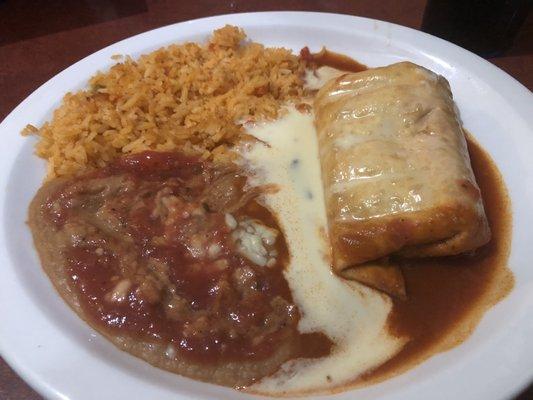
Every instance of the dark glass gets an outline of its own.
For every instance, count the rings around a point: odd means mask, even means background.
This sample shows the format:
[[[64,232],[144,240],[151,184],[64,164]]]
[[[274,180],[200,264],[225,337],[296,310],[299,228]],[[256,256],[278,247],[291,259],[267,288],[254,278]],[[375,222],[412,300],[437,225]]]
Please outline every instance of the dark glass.
[[[425,10],[422,26],[422,30],[450,41],[485,57],[500,55],[512,45],[514,39],[531,8],[533,0],[429,0]]]

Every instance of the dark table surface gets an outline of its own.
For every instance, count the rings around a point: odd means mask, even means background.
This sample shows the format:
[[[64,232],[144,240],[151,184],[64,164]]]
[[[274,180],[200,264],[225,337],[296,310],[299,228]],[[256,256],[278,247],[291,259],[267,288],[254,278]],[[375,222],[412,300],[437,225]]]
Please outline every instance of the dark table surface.
[[[278,0],[197,0],[193,1],[147,0],[79,0],[75,1],[21,0],[0,0],[0,120],[4,119],[11,110],[40,85],[73,63],[102,48],[125,38],[151,29],[181,21],[215,15],[242,12],[288,10],[331,12],[362,16],[392,22],[417,29],[421,26],[426,0],[413,0],[406,2],[395,0]],[[511,48],[501,56],[490,58],[491,62],[510,74],[529,89],[533,89],[533,18],[530,14]],[[0,357],[0,400],[35,400],[41,398],[15,374]],[[515,399],[520,400],[533,399],[533,385]]]

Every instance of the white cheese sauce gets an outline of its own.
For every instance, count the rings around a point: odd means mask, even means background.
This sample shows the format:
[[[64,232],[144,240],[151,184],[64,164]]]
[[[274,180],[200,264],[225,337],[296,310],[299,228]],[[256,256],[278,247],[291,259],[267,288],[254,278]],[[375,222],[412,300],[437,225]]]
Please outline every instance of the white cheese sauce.
[[[286,239],[290,256],[285,275],[301,314],[299,329],[302,333],[323,332],[336,344],[328,357],[316,359],[298,359],[287,362],[277,373],[260,381],[249,388],[251,392],[266,394],[287,395],[322,391],[354,381],[357,377],[381,364],[395,355],[404,344],[404,340],[389,336],[386,327],[386,319],[393,305],[389,298],[356,283],[343,280],[332,273],[330,265],[330,252],[326,232],[326,215],[320,171],[318,145],[312,114],[303,114],[290,106],[286,114],[277,121],[246,126],[247,132],[261,141],[255,144],[244,146],[241,151],[247,165],[253,172],[250,184],[255,185],[275,184],[280,190],[264,194],[262,200],[277,217]]]

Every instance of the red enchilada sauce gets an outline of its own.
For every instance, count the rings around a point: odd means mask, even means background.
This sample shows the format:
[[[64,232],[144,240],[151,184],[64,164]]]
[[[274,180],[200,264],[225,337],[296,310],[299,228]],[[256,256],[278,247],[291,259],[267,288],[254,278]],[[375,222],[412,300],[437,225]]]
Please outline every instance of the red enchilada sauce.
[[[50,198],[46,205],[49,217],[67,236],[69,243],[66,249],[68,275],[86,316],[97,326],[115,335],[127,335],[145,341],[158,341],[170,344],[180,356],[199,362],[216,363],[239,360],[262,359],[269,356],[283,343],[292,343],[293,356],[312,357],[327,355],[332,343],[322,334],[299,334],[296,328],[300,317],[282,272],[288,257],[287,248],[281,230],[272,214],[255,201],[255,194],[243,189],[247,179],[230,167],[215,169],[212,165],[174,153],[146,152],[120,159],[108,167],[66,184]],[[254,241],[258,247],[246,250]]]
[[[326,66],[348,72],[359,72],[367,70],[367,66],[358,62],[350,57],[343,54],[331,51],[324,47],[317,53],[311,53],[308,47],[305,47],[300,50],[300,58],[305,61],[310,68],[317,68],[322,66]]]

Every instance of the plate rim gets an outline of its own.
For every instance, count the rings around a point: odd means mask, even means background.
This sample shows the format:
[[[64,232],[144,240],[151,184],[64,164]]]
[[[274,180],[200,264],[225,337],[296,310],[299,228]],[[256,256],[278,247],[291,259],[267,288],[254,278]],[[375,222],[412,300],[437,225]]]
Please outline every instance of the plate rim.
[[[443,39],[415,29],[386,21],[376,19],[345,14],[304,11],[266,11],[264,12],[255,12],[223,14],[183,21],[162,26],[133,35],[111,44],[92,53],[70,65],[50,78],[36,89],[15,107],[0,123],[0,132],[4,129],[18,112],[32,99],[46,89],[51,82],[61,78],[63,74],[76,69],[83,62],[118,45],[137,40],[142,36],[177,27],[204,23],[214,25],[224,23],[233,23],[229,19],[244,19],[251,16],[262,16],[274,18],[281,17],[295,18],[308,16],[321,17],[351,19],[359,20],[368,23],[384,24],[431,41],[447,47],[458,55],[468,57],[475,61],[472,66],[485,68],[490,75],[505,75],[504,93],[508,91],[518,91],[524,99],[533,100],[533,94],[522,84],[509,74],[488,61],[469,51]],[[17,361],[16,353],[2,346],[3,342],[0,334],[0,353],[8,365],[29,385],[40,394],[48,398],[62,398],[61,394],[34,375],[33,371]],[[513,104],[522,116],[530,111],[528,122],[533,122],[533,104],[525,102],[521,104]],[[528,380],[521,384],[515,385],[511,395],[523,389],[533,377],[533,371],[531,371]],[[4,208],[5,193],[0,200],[3,212]],[[1,240],[0,245],[5,247],[5,241]],[[289,21],[280,21],[281,26]],[[4,231],[1,232],[0,239],[3,239]],[[253,26],[261,26],[254,21]],[[178,36],[175,41],[181,41]],[[508,87],[512,82],[512,88]],[[3,221],[3,213],[0,221]]]

